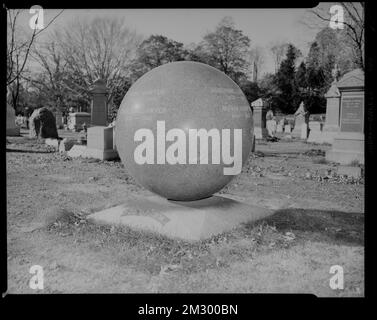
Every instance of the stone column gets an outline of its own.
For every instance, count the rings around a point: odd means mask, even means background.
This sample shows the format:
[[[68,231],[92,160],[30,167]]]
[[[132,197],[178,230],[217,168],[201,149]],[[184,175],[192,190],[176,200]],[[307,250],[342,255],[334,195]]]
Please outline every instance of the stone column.
[[[265,138],[269,135],[268,134],[266,126],[266,118],[267,108],[268,104],[260,98],[251,103],[253,110],[254,133],[256,139],[261,139]]]
[[[326,109],[326,117],[325,124],[323,128],[322,137],[322,141],[328,143],[332,144],[335,136],[336,136],[340,129],[340,93],[336,84],[336,81],[334,81],[325,96],[327,100]]]
[[[92,93],[91,112],[91,121],[90,126],[107,126],[107,90],[106,86],[105,81],[101,79],[97,79],[94,83],[90,91]]]

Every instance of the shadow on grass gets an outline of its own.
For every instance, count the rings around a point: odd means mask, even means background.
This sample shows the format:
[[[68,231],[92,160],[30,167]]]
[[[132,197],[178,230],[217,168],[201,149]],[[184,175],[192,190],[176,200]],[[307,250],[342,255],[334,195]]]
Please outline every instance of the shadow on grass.
[[[6,148],[6,152],[21,153],[37,153],[39,154],[44,153],[42,154],[52,153],[52,151],[47,151],[46,149],[46,151],[30,150],[16,149],[12,149]]]
[[[322,210],[289,208],[276,211],[273,215],[263,220],[267,223],[276,227],[279,232],[291,231],[302,232],[303,237],[308,237],[314,241],[321,241],[357,245],[364,245],[364,214],[362,213],[345,212],[337,211],[326,211]]]

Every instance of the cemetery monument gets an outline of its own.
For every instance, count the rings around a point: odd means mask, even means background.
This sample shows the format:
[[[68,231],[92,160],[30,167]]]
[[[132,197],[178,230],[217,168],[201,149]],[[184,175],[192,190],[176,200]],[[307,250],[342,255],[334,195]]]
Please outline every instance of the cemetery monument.
[[[125,95],[118,112],[116,123],[116,143],[118,152],[127,172],[138,182],[147,189],[158,195],[128,201],[122,205],[92,214],[89,218],[99,223],[122,224],[141,229],[156,231],[172,237],[178,237],[190,240],[204,239],[232,228],[240,223],[256,219],[271,214],[272,211],[252,206],[224,197],[212,195],[220,190],[241,172],[242,167],[248,158],[253,143],[253,124],[250,107],[241,89],[229,78],[217,69],[201,63],[184,61],[165,64],[150,71],[137,80]]]
[[[323,128],[322,137],[322,141],[331,144],[333,143],[334,138],[338,133],[340,129],[340,93],[337,86],[337,69],[333,69],[333,74],[334,80],[331,85],[325,96],[326,100],[327,100],[326,105],[326,117],[325,124]]]
[[[306,108],[303,101],[301,103],[294,115],[295,117],[295,121],[294,128],[291,134],[292,136],[297,138],[306,139],[307,137],[308,131],[308,127],[309,113],[306,109]]]
[[[336,162],[343,164],[350,164],[355,161],[364,164],[364,79],[364,72],[360,69],[356,69],[346,74],[336,83],[340,93],[340,130],[334,138],[332,147],[333,148],[326,153],[326,160]]]
[[[110,160],[118,158],[118,154],[114,147],[114,131],[115,127],[111,126],[107,126],[107,90],[104,79],[97,79],[94,83],[91,89],[92,94],[91,113],[91,117],[89,121],[88,114],[86,114],[84,119],[81,119],[81,128],[86,130],[87,122],[91,122],[87,130],[87,145],[75,145],[68,151],[68,155],[72,157],[77,157],[94,158],[102,160]],[[83,114],[82,112],[75,114]]]
[[[266,126],[266,117],[268,104],[264,99],[260,98],[251,103],[253,110],[254,132],[256,140],[257,139],[261,139],[265,138],[269,135],[268,134]]]
[[[29,119],[29,129],[30,127],[29,136],[31,138],[45,138],[58,139],[58,133],[56,125],[56,120],[54,115],[46,106],[41,108],[35,109]]]

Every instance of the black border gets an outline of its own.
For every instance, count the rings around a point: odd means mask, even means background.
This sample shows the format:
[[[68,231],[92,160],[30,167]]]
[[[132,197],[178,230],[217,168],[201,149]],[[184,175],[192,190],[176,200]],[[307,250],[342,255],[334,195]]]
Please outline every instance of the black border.
[[[366,29],[365,34],[365,56],[366,60],[365,83],[365,100],[366,104],[365,119],[365,212],[365,298],[317,298],[312,295],[280,294],[121,294],[89,294],[79,295],[73,294],[41,295],[6,295],[0,302],[15,303],[12,315],[16,315],[19,311],[25,311],[30,315],[39,316],[45,314],[50,317],[66,314],[72,316],[76,314],[77,306],[85,315],[89,311],[105,310],[108,317],[112,311],[120,312],[120,317],[128,319],[159,319],[155,316],[138,317],[137,313],[138,306],[148,304],[177,306],[183,304],[238,304],[240,313],[234,319],[259,317],[257,311],[263,311],[264,315],[293,316],[298,314],[301,318],[316,314],[324,316],[333,314],[338,317],[344,310],[350,315],[351,307],[359,317],[360,312],[364,310],[367,302],[369,306],[376,292],[376,240],[374,236],[375,222],[375,213],[373,209],[376,183],[375,155],[376,149],[376,103],[375,92],[372,88],[376,75],[375,61],[377,53],[373,42],[376,38],[376,8],[372,1],[366,3],[365,16]],[[213,9],[234,8],[295,8],[314,7],[319,3],[314,1],[308,1],[304,3],[296,1],[288,1],[280,3],[262,1],[257,3],[254,1],[240,4],[233,1],[227,3],[219,2],[209,5],[201,1],[191,1],[180,3],[182,7],[177,7],[177,3],[156,2],[148,4],[140,1],[115,2],[110,0],[100,3],[89,2],[85,4],[71,1],[57,2],[38,1],[34,2],[16,0],[3,2],[0,19],[2,29],[1,33],[4,57],[6,56],[6,8],[27,8],[37,4],[45,8],[65,8],[70,9],[91,8],[142,8],[142,4],[148,5],[147,9],[182,8],[209,8]],[[5,208],[1,217],[1,267],[1,293],[5,292],[7,285],[7,225]],[[1,139],[4,159],[1,163],[1,172],[6,173],[5,146],[5,138]],[[98,299],[101,304],[96,305],[83,303],[80,298],[84,296],[90,299]],[[1,82],[5,84],[6,59],[2,59]],[[46,306],[53,302],[59,303],[54,313],[47,312]],[[195,318],[205,318],[205,316],[179,316],[168,319]],[[5,102],[6,90],[4,85],[0,87],[2,96]],[[6,204],[6,190],[2,190],[2,203]],[[20,307],[27,302],[31,303],[32,309]],[[5,133],[5,117],[1,117],[3,132]],[[320,305],[332,308],[326,311],[316,306]],[[310,307],[299,313],[299,306]],[[215,319],[233,319],[229,316],[219,317]],[[268,306],[262,306],[261,302],[268,302]],[[6,189],[6,179],[2,184]]]

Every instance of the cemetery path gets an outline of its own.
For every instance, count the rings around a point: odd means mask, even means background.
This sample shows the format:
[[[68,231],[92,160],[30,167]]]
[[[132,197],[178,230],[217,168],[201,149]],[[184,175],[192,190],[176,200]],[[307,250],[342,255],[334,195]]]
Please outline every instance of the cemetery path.
[[[253,224],[241,226],[233,231],[203,242],[193,244],[135,231],[91,224],[85,218],[87,214],[122,203],[125,198],[150,193],[137,185],[125,171],[120,162],[103,162],[81,159],[72,159],[52,151],[43,143],[20,137],[7,137],[7,183],[8,291],[13,293],[126,292],[298,292],[313,293],[320,296],[364,296],[364,180],[352,181],[336,176],[336,165],[324,162],[324,150],[329,147],[296,142],[260,142],[243,173],[220,192],[240,200],[277,210],[273,216]],[[29,288],[31,265],[42,265],[45,275],[44,290],[36,291]],[[344,290],[333,290],[329,287],[330,269],[335,264],[344,268]]]

